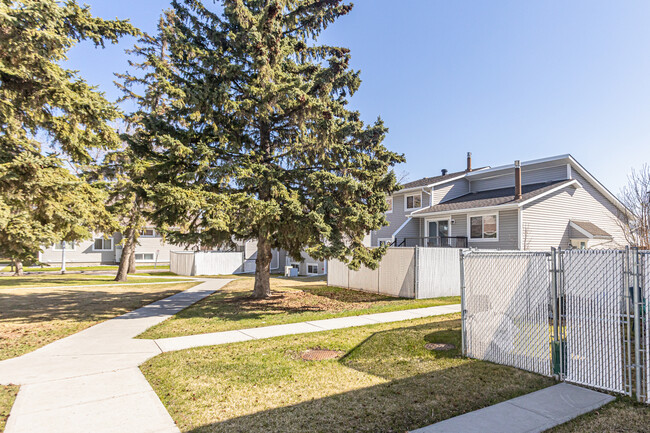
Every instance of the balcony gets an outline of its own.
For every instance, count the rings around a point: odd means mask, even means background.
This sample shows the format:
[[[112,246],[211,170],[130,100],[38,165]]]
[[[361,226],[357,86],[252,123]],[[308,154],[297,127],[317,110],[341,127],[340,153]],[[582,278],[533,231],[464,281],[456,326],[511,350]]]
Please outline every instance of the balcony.
[[[407,237],[405,238],[395,238],[395,241],[390,245],[396,247],[413,247],[417,246],[422,247],[438,247],[461,248],[468,248],[468,241],[467,237],[427,237],[417,238]]]

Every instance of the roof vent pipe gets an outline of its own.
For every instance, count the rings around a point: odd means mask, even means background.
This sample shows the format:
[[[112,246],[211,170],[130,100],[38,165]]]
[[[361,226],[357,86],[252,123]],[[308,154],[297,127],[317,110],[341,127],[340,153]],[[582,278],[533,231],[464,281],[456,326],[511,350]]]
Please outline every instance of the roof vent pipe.
[[[515,195],[514,199],[519,201],[522,197],[522,185],[521,168],[521,164],[519,160],[516,160],[514,164],[515,164]]]
[[[471,172],[472,170],[472,154],[473,153],[469,152],[467,154],[467,166],[466,170],[467,172]]]
[[[443,176],[447,175],[448,171],[447,169],[443,169],[441,170],[442,176]]]

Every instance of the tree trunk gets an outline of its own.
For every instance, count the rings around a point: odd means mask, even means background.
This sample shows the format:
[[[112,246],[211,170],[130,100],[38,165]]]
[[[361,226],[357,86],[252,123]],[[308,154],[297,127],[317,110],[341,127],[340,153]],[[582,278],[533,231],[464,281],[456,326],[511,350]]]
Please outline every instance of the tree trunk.
[[[135,244],[133,248],[129,258],[129,262],[128,273],[131,274],[136,273],[135,251]]]
[[[14,260],[13,262],[15,267],[15,271],[14,276],[24,276],[23,267],[22,261],[18,260]]]
[[[122,282],[127,281],[128,274],[130,269],[130,259],[135,249],[135,231],[132,229],[128,229],[125,231],[126,239],[123,248],[118,269],[117,275],[114,281],[118,281]]]
[[[258,239],[256,264],[254,289],[253,294],[253,298],[259,299],[264,298],[268,298],[271,296],[270,283],[270,267],[272,256],[272,251],[270,243],[265,235],[260,235]]]

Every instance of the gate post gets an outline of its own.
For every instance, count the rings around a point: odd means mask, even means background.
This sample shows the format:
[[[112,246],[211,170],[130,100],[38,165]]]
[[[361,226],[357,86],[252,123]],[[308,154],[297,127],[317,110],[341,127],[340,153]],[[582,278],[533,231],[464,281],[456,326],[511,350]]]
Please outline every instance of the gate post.
[[[632,252],[633,256],[632,262],[633,270],[633,293],[632,297],[633,301],[634,326],[635,364],[636,393],[637,401],[642,402],[642,385],[641,381],[642,377],[641,373],[643,369],[641,354],[641,316],[641,312],[640,305],[641,303],[639,286],[640,258],[638,247],[634,247]]]
[[[465,283],[464,253],[464,252],[461,248],[459,251],[460,268],[461,298],[461,335],[462,355],[467,357],[466,325],[466,316]]]
[[[624,364],[626,375],[627,396],[633,397],[632,373],[633,365],[632,366],[631,339],[631,323],[630,323],[632,311],[630,309],[630,304],[633,303],[633,296],[629,291],[632,286],[630,281],[631,279],[632,272],[630,264],[631,255],[629,246],[626,246],[625,250],[624,267],[624,291],[623,298],[625,302],[626,311],[625,332],[625,351],[626,359]]]
[[[560,379],[562,379],[562,368],[561,351],[559,339],[559,322],[558,299],[558,280],[557,276],[558,270],[558,251],[554,246],[551,250],[551,285],[552,321],[553,335],[551,356],[552,358],[552,369],[553,375],[557,376]]]

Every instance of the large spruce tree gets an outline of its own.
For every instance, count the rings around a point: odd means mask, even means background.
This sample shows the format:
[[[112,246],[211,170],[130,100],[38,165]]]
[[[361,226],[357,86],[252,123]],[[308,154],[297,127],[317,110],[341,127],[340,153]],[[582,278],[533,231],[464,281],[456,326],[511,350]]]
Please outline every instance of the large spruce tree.
[[[361,84],[359,71],[351,70],[349,49],[317,44],[317,37],[336,19],[349,13],[353,6],[338,0],[224,0],[216,13],[197,0],[175,0],[161,20],[157,35],[145,37],[133,51],[142,61],[133,64],[140,72],[122,76],[126,97],[136,98],[141,108],[130,116],[133,133],[126,137],[133,149],[150,160],[149,176],[154,186],[155,213],[152,218],[167,231],[167,238],[174,243],[214,246],[231,242],[233,238],[258,241],[254,297],[270,296],[269,272],[272,248],[287,250],[296,259],[304,248],[316,259],[338,258],[349,262],[353,268],[363,264],[375,267],[384,250],[366,248],[362,242],[367,233],[385,224],[386,196],[398,186],[391,166],[404,160],[402,156],[386,150],[382,142],[387,131],[381,120],[365,126],[358,112],[347,109],[348,101]]]
[[[61,240],[70,241],[90,236],[92,229],[106,227],[108,215],[104,209],[104,195],[67,169],[93,163],[89,150],[113,148],[121,142],[110,122],[121,116],[118,110],[75,72],[62,67],[67,51],[79,41],[88,40],[101,47],[106,42],[115,43],[122,35],[139,33],[126,21],[108,21],[92,16],[87,6],[79,6],[75,0],[0,0],[0,254],[9,256],[16,262],[18,271],[22,260],[34,259],[42,246]],[[45,141],[49,148],[41,146]]]

